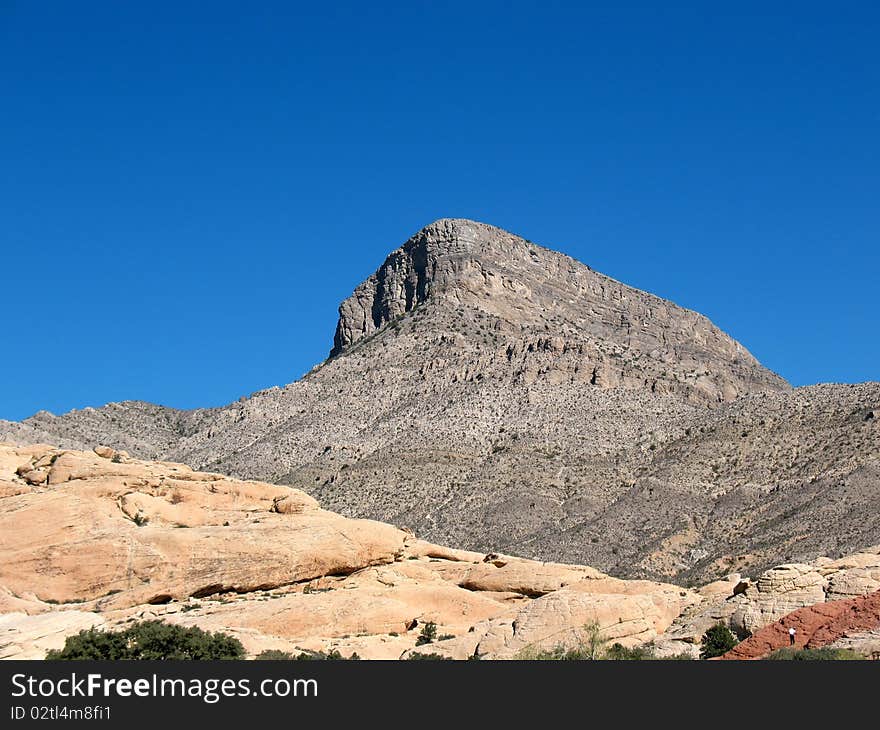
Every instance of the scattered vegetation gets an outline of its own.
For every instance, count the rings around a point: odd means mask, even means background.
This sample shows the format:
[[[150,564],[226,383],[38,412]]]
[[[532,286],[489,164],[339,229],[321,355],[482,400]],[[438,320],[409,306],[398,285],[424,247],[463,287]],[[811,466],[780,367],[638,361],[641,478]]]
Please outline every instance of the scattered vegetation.
[[[552,649],[546,650],[539,650],[531,648],[524,649],[517,653],[514,658],[518,660],[529,661],[566,661],[589,660],[594,658],[578,648],[568,648],[562,645],[558,645]]]
[[[700,659],[706,659],[721,656],[731,649],[738,643],[737,639],[727,626],[719,623],[708,630],[704,635],[701,642]]]
[[[196,627],[185,627],[157,621],[142,621],[118,631],[105,631],[93,628],[68,637],[62,650],[49,651],[45,659],[52,660],[224,660],[243,659],[245,655],[243,647],[237,639],[226,634],[206,632]]]
[[[663,657],[656,657],[654,647],[649,644],[628,648],[616,642],[608,646],[608,640],[604,635],[598,623],[594,622],[582,627],[576,645],[558,645],[551,649],[538,649],[534,647],[527,647],[516,654],[515,659],[533,661],[570,661],[593,660],[626,661],[651,660],[691,660],[692,656],[686,653]]]
[[[643,646],[638,646],[630,648],[625,647],[619,643],[614,643],[605,653],[604,658],[608,660],[649,660],[655,658],[651,647]]]
[[[539,649],[532,647],[526,647],[515,656],[515,659],[533,661],[561,661],[598,660],[605,657],[607,640],[602,635],[601,629],[598,623],[594,622],[584,626],[581,630],[578,642],[574,646],[558,645],[551,649]]]
[[[865,658],[854,651],[846,649],[837,649],[828,647],[824,647],[813,649],[793,649],[790,647],[785,647],[777,650],[768,655],[767,660],[793,660],[797,661],[812,660],[829,660],[833,661],[848,660],[862,660]]]
[[[452,660],[452,658],[435,652],[423,653],[414,652],[408,655],[407,660],[413,661],[426,660]]]
[[[255,660],[278,661],[289,661],[297,658],[294,654],[280,650],[274,649],[266,650],[255,656]]]
[[[314,651],[304,652],[296,654],[279,650],[265,650],[255,657],[256,660],[285,661],[326,660],[360,660],[359,654],[355,653],[348,657],[343,656],[339,651],[334,649],[329,652]]]
[[[694,659],[691,655],[684,653],[662,657],[656,656],[654,648],[651,644],[627,648],[618,643],[614,643],[606,652],[602,658],[606,660],[624,660],[628,661],[639,660],[665,660],[688,661]]]

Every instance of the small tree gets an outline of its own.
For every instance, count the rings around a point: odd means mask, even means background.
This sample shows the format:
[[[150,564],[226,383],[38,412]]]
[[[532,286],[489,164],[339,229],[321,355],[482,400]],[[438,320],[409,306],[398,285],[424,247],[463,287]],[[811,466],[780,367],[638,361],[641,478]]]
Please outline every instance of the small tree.
[[[437,634],[437,625],[433,622],[428,622],[424,624],[416,642],[416,646],[432,643],[436,640]]]
[[[709,629],[703,637],[701,642],[700,659],[706,659],[721,656],[731,649],[738,643],[737,639],[726,625],[719,623]]]
[[[599,623],[595,621],[587,624],[583,628],[583,638],[581,642],[580,650],[591,660],[599,660],[604,657],[608,640],[602,635],[602,631]]]

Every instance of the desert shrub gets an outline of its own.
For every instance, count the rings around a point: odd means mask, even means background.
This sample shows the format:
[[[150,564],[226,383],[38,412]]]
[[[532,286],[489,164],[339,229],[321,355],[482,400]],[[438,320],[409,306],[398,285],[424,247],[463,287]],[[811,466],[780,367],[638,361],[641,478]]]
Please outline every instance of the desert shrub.
[[[794,649],[790,647],[787,647],[776,650],[766,657],[769,660],[793,660],[798,661],[821,660],[831,661],[850,660],[861,660],[865,658],[854,651],[846,649],[837,649],[829,647],[824,647],[813,649]]]
[[[518,659],[532,661],[572,661],[591,660],[594,658],[589,653],[578,648],[571,648],[559,645],[551,649],[530,651],[526,649],[515,657]]]
[[[654,647],[650,644],[627,648],[616,642],[607,650],[602,658],[606,660],[649,660],[672,661],[688,661],[693,660],[692,656],[686,652],[662,657],[656,655]]]
[[[738,643],[737,639],[727,626],[719,623],[709,629],[704,635],[701,642],[700,659],[706,659],[721,656],[731,649]]]
[[[60,650],[50,650],[46,656],[46,660],[118,660],[127,658],[128,651],[127,640],[122,632],[107,632],[92,628],[88,630],[84,630],[75,635],[67,637],[64,647]]]
[[[619,643],[615,643],[605,652],[604,659],[611,660],[650,660],[655,658],[652,647],[642,646],[638,646],[630,648],[625,647]]]
[[[62,649],[48,652],[46,659],[53,660],[220,660],[244,658],[245,652],[240,642],[235,638],[219,632],[211,633],[195,627],[184,627],[157,621],[143,621],[119,631],[85,630],[67,638]]]
[[[431,643],[435,641],[437,637],[437,628],[435,622],[426,622],[423,626],[419,636],[416,641],[416,646],[419,646]]]
[[[663,657],[652,657],[655,659],[665,661],[693,661],[694,657],[690,654],[686,652],[680,652],[682,653],[667,656]]]
[[[359,660],[360,658],[355,652],[349,657],[343,656],[339,651],[334,649],[329,652],[315,651],[303,651],[296,654],[279,650],[265,650],[255,657],[256,660],[283,661],[303,661],[326,660]]]
[[[426,653],[413,652],[407,656],[407,660],[412,661],[431,661],[452,660],[452,658],[435,652]]]
[[[348,657],[343,656],[338,650],[334,649],[329,652],[313,651],[303,652],[292,658],[297,661],[310,660],[331,660],[335,661],[342,660],[360,660],[358,653],[353,653]]]

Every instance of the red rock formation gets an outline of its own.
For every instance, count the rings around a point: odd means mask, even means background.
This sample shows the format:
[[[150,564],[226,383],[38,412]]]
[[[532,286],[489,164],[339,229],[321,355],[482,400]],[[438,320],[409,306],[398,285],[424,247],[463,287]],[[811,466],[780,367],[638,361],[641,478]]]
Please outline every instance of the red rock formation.
[[[858,632],[880,627],[880,590],[864,596],[855,598],[817,604],[799,609],[785,616],[781,619],[761,629],[725,654],[721,659],[761,659],[777,649],[789,646],[789,629],[793,626],[796,630],[795,648],[818,648],[829,644],[843,637]]]

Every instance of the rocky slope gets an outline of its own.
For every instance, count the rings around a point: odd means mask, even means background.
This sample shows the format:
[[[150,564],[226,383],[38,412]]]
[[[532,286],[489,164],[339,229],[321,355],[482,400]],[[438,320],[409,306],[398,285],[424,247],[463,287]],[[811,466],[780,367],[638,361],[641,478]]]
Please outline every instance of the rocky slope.
[[[218,409],[183,412],[132,401],[55,416],[43,412],[21,423],[0,423],[0,437],[19,443],[48,442],[75,449],[106,443],[144,458],[169,459],[220,473],[294,486],[346,516],[377,519],[413,529],[430,540],[480,551],[507,551],[543,560],[591,564],[616,575],[699,583],[741,569],[755,574],[775,563],[841,555],[880,541],[880,384],[828,385],[793,390],[700,315],[610,279],[565,256],[490,226],[462,220],[441,220],[422,230],[398,249],[342,305],[331,357],[301,380]]]

